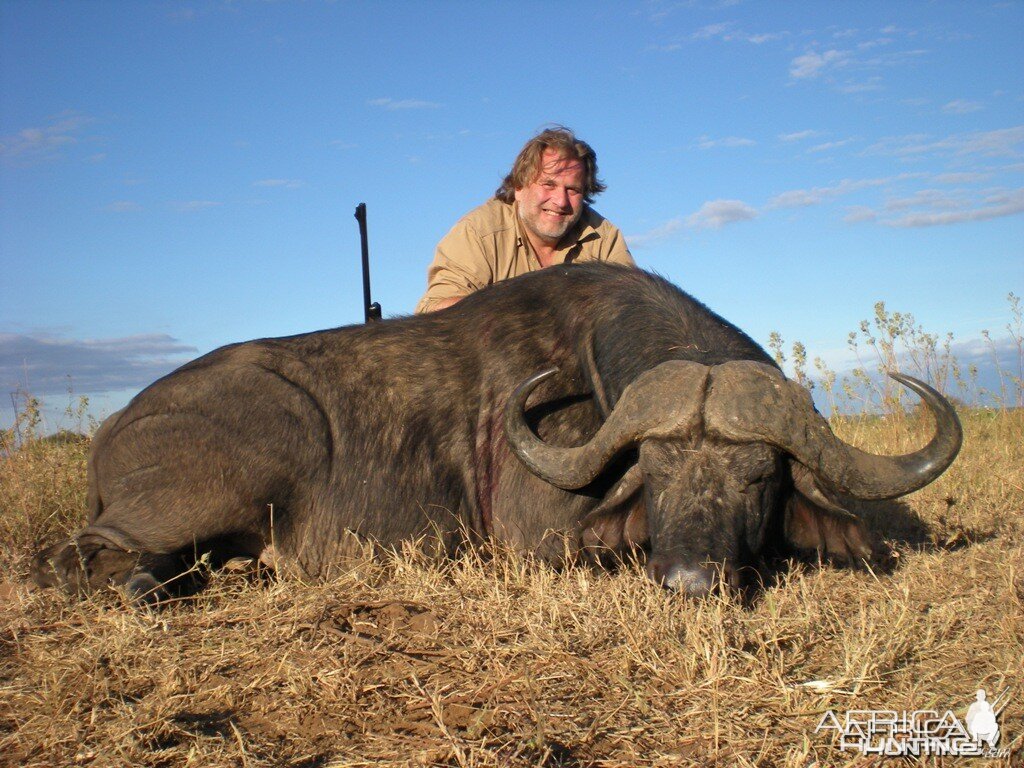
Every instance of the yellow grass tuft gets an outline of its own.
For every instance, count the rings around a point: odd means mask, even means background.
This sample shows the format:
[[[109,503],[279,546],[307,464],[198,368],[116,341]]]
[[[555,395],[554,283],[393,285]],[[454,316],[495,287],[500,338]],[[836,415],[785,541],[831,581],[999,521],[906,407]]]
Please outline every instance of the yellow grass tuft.
[[[961,719],[977,688],[1013,688],[1013,700],[1001,717],[1003,741],[1020,761],[1024,737],[1024,411],[965,411],[965,446],[960,458],[938,482],[902,501],[854,506],[895,553],[864,570],[794,566],[750,603],[729,595],[696,602],[655,588],[636,568],[609,575],[578,567],[559,571],[501,552],[436,562],[409,548],[389,558],[367,559],[329,583],[261,579],[244,570],[220,572],[197,598],[154,613],[131,609],[113,590],[80,602],[53,591],[28,591],[23,584],[30,555],[39,545],[83,524],[85,445],[30,443],[0,458],[0,562],[8,581],[0,587],[0,764],[15,766],[337,766],[404,765],[485,766],[827,766],[871,764],[813,730],[828,709],[952,709]],[[903,451],[921,444],[931,427],[912,418],[837,419],[840,436],[876,453]],[[955,765],[950,758],[929,758],[915,765]]]

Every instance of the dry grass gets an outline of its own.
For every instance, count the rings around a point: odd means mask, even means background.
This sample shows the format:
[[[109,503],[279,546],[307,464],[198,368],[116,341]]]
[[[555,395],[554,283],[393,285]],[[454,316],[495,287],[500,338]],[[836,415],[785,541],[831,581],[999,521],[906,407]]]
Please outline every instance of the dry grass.
[[[262,579],[237,572],[220,573],[196,600],[153,613],[129,609],[114,591],[79,602],[52,591],[28,592],[22,584],[30,554],[41,541],[78,526],[84,513],[84,446],[32,443],[0,459],[0,562],[10,581],[0,591],[0,764],[27,766],[355,766],[359,765],[556,766],[819,766],[879,764],[839,750],[814,727],[826,709],[953,709],[961,718],[977,687],[1014,687],[1014,700],[1002,715],[1003,746],[1013,746],[1015,763],[1024,750],[1024,411],[966,413],[966,447],[954,467],[934,485],[902,502],[856,506],[896,552],[872,571],[797,566],[747,606],[730,596],[697,602],[663,592],[632,570],[612,575],[576,568],[560,572],[501,553],[436,563],[408,551],[385,561],[366,561],[350,574],[326,584]],[[903,450],[931,426],[877,419],[846,420],[836,426],[841,435],[877,452]],[[951,758],[928,758],[921,765],[956,765]]]

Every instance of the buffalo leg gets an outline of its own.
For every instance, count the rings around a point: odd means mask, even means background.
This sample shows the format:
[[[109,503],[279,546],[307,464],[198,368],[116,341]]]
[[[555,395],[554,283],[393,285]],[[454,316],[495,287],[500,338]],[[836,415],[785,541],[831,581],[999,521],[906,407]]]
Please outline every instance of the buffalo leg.
[[[300,479],[305,488],[322,489],[330,471],[330,436],[323,410],[300,386],[258,365],[245,365],[224,373],[213,398],[209,396],[210,381],[198,372],[178,372],[175,385],[159,383],[98,431],[89,462],[91,525],[73,538],[39,555],[39,572],[51,561],[53,574],[41,573],[38,582],[63,584],[75,592],[112,583],[124,585],[136,596],[150,595],[158,584],[191,589],[194,574],[225,560],[229,553],[257,556],[274,534],[275,519],[280,541],[287,538],[291,512],[308,510],[311,501],[294,489]],[[221,412],[220,402],[244,404],[244,415],[230,418]],[[191,570],[202,559],[201,567]]]
[[[187,546],[171,553],[145,552],[128,536],[118,529],[108,525],[92,525],[74,536],[44,550],[37,554],[32,565],[31,578],[41,587],[60,587],[71,593],[80,595],[110,585],[124,588],[132,602],[142,605],[153,605],[168,599],[192,594],[204,585],[209,569],[220,567],[233,557],[258,555],[258,543],[225,537]]]
[[[84,593],[109,583],[124,584],[140,564],[141,552],[122,532],[107,526],[89,526],[74,536],[43,550],[36,555],[32,564],[31,575],[34,582],[42,587],[59,586],[72,593]]]

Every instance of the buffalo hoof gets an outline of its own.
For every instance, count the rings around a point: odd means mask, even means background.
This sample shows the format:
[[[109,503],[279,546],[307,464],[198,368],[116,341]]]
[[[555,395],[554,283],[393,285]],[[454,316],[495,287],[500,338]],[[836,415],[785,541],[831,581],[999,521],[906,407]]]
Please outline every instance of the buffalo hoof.
[[[29,577],[40,587],[59,587],[72,594],[82,595],[111,583],[123,583],[138,563],[140,554],[110,547],[108,543],[95,537],[81,536],[73,537],[39,552],[33,560]]]
[[[137,571],[124,583],[124,589],[130,602],[137,607],[144,608],[151,608],[156,607],[165,602],[171,597],[164,584],[147,571]]]

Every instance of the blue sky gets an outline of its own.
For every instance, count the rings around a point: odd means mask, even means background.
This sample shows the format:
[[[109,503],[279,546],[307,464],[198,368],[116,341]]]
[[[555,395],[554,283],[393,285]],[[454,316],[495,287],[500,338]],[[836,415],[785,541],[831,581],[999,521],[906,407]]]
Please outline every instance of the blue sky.
[[[388,315],[409,313],[422,292],[434,245],[460,216],[492,194],[525,139],[549,122],[568,124],[595,147],[607,189],[594,206],[623,230],[639,265],[667,276],[765,344],[772,329],[839,367],[847,360],[846,339],[878,300],[968,344],[986,329],[1005,337],[1008,292],[1024,290],[1024,2],[518,2],[49,2],[0,0],[0,384],[4,425],[13,417],[6,393],[25,387],[61,407],[68,384],[91,397],[98,415],[121,406],[130,395],[177,364],[226,343],[362,321],[355,204],[368,203],[374,296]]]

